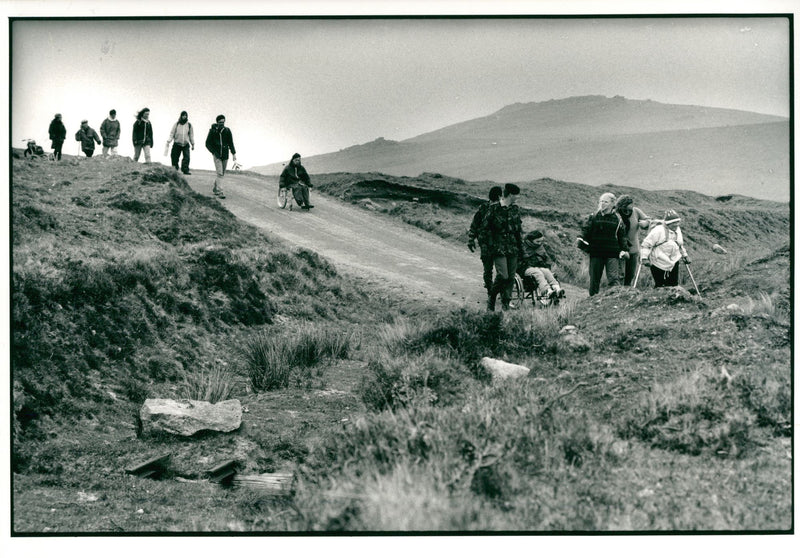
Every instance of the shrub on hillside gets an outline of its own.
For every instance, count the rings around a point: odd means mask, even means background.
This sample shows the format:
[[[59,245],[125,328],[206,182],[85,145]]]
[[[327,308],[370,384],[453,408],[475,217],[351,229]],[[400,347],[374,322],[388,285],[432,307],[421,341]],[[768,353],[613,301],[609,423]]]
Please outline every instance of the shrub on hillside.
[[[371,360],[368,368],[374,375],[363,380],[359,388],[362,401],[371,409],[376,411],[428,404],[449,404],[464,390],[464,379],[471,375],[465,366],[457,360],[441,354],[434,348],[420,355],[387,356]]]
[[[640,398],[639,404],[623,420],[619,430],[622,437],[636,437],[656,447],[693,455],[708,453],[719,456],[736,456],[749,449],[756,441],[756,416],[740,399],[738,391],[733,389],[708,366],[701,366],[691,371],[686,371],[673,380],[655,386]]]

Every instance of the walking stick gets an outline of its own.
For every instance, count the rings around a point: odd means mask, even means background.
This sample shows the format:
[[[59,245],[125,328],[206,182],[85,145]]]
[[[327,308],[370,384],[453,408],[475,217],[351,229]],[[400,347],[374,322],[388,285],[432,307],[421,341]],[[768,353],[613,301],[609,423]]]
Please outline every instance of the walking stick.
[[[694,287],[697,293],[698,297],[703,298],[700,296],[700,292],[691,270],[689,264],[685,264],[690,277]]]
[[[632,287],[635,288],[637,284],[640,273],[641,268],[642,266],[642,262],[641,258],[640,258],[633,283]]]

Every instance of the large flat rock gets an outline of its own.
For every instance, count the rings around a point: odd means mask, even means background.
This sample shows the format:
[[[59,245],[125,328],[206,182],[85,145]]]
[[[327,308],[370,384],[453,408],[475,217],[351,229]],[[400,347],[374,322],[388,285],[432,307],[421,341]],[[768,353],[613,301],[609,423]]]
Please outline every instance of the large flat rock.
[[[185,436],[190,436],[198,432],[206,430],[224,432],[232,432],[241,426],[242,408],[240,401],[235,399],[224,401],[214,404],[205,401],[162,399],[146,399],[140,411],[140,417],[142,424],[142,434],[149,434],[159,432]]]

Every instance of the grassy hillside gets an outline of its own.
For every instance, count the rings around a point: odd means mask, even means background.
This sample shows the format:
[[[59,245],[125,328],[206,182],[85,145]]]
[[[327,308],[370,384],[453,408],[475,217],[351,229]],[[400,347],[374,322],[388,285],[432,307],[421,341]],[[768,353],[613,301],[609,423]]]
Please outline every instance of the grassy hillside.
[[[304,158],[304,164],[310,173],[367,172],[414,176],[427,172],[437,172],[467,180],[528,181],[549,177],[562,181],[596,185],[612,183],[651,190],[672,189],[691,190],[714,196],[736,194],[786,202],[790,194],[789,119],[747,112],[596,96],[511,105],[491,115],[461,123],[402,141],[380,139],[331,153]],[[255,171],[270,174],[280,173],[281,164],[254,167]]]
[[[310,321],[353,324],[382,309],[315,254],[302,250],[295,252],[239,221],[214,200],[193,193],[176,172],[161,166],[142,166],[124,159],[68,159],[57,165],[14,160],[13,201],[13,335],[15,468],[21,471],[33,466],[30,441],[45,439],[80,418],[128,420],[146,396],[178,396],[183,384],[201,381],[204,375],[232,370],[241,348],[253,332],[293,330]]]
[[[507,314],[439,309],[422,299],[413,303],[361,288],[311,251],[295,251],[237,220],[215,200],[193,193],[173,169],[136,164],[126,159],[67,159],[58,164],[13,160],[13,339],[13,530],[18,533],[407,531],[454,530],[589,531],[628,530],[787,530],[792,527],[790,258],[787,207],[747,198],[716,200],[695,194],[635,192],[647,210],[669,201],[687,215],[685,229],[699,253],[722,234],[733,244],[749,242],[702,274],[702,300],[681,289],[606,289],[599,296],[541,311],[526,307]],[[406,179],[377,175],[332,175],[316,181],[319,186],[386,216],[417,223],[462,246],[468,218],[489,187],[434,175]],[[182,438],[139,435],[135,418],[144,397],[238,398],[246,409],[239,431]],[[525,185],[526,224],[551,223],[550,241],[566,270],[573,228],[597,197],[595,188],[546,180]],[[227,488],[205,481],[207,469],[231,458],[243,473],[293,472],[296,480],[291,496],[272,497],[247,488]],[[495,384],[477,362],[486,355],[531,367],[528,378]],[[160,479],[142,479],[123,473],[126,466],[170,452],[169,468]],[[559,332],[565,324],[577,327],[571,339]]]

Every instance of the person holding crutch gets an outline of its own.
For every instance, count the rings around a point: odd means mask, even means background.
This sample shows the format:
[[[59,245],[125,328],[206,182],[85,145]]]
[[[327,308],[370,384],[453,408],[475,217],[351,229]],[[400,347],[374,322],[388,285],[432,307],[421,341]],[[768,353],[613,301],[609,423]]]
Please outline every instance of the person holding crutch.
[[[682,258],[687,266],[691,261],[685,248],[683,237],[679,224],[681,220],[677,213],[673,210],[667,210],[664,216],[663,223],[652,228],[643,241],[641,248],[641,254],[642,264],[650,268],[656,287],[677,286],[679,282],[679,263]]]

